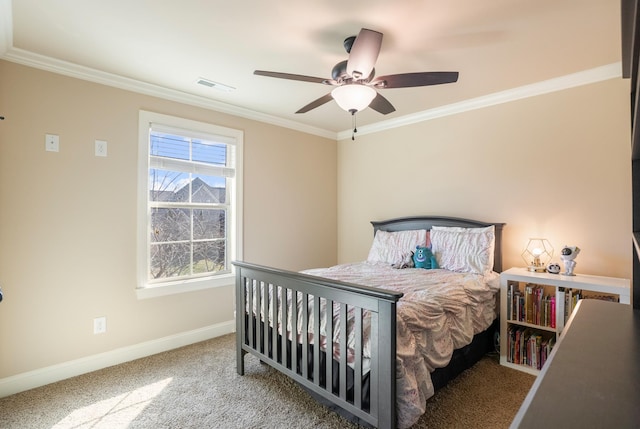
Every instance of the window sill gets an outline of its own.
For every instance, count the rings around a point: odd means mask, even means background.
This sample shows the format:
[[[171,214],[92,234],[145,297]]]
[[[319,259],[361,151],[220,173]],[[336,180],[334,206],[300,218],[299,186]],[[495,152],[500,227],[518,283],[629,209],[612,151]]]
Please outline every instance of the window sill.
[[[136,289],[136,294],[138,299],[147,299],[176,294],[186,293],[196,291],[228,286],[233,286],[235,282],[235,275],[230,273],[212,278],[189,280],[153,285]]]

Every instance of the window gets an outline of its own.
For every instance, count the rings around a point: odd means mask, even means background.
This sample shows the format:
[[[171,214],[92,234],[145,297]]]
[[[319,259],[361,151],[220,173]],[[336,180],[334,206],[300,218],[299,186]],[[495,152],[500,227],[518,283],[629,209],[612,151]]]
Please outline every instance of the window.
[[[143,298],[224,285],[233,284],[231,260],[240,258],[241,228],[242,132],[214,125],[149,112],[141,111],[139,123],[139,174],[138,267],[139,275],[138,296]]]

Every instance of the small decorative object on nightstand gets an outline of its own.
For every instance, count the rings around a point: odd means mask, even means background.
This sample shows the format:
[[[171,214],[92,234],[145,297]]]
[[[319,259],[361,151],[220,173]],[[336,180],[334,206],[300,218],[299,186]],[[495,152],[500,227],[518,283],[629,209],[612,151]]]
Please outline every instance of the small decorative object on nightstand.
[[[561,273],[562,275],[571,276],[576,275],[573,273],[576,263],[574,259],[576,258],[580,251],[579,247],[573,246],[565,246],[561,252],[561,258],[565,265],[565,272]]]
[[[547,265],[547,272],[553,274],[559,274],[561,270],[560,264],[556,262],[552,262]]]
[[[546,272],[546,265],[550,260],[552,258],[554,249],[546,238],[530,238],[526,247],[521,256],[528,265],[528,270],[532,272]]]

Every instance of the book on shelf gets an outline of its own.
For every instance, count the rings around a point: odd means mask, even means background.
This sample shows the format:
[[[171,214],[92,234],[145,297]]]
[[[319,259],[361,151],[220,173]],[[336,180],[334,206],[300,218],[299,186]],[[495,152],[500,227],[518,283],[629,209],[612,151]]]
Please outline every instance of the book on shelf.
[[[518,287],[512,284],[508,292],[507,313],[508,320],[523,321],[524,309],[524,298],[521,292]]]
[[[551,327],[555,327],[556,299],[553,294],[545,294],[545,290],[543,286],[527,283],[522,290],[516,284],[509,284],[507,291],[507,319],[539,326]]]
[[[535,369],[540,370],[546,361],[555,343],[555,336],[549,333],[545,334],[538,332],[533,329],[526,327],[511,325],[507,331],[507,348],[506,353],[507,361],[515,364],[528,366]]]
[[[512,320],[512,311],[513,291],[514,286],[512,282],[511,284],[508,285],[507,294],[507,303],[506,301],[507,309],[507,318],[508,320]]]
[[[531,284],[527,284],[525,287],[525,322],[533,324],[534,322],[534,286]]]
[[[564,309],[565,307],[564,320],[565,324],[566,324],[573,311],[577,305],[578,301],[582,298],[583,294],[582,290],[577,289],[567,288],[565,291],[564,300],[565,298],[565,304]]]
[[[554,319],[556,324],[555,329],[559,332],[561,332],[564,326],[565,302],[565,288],[559,287],[556,292],[555,305],[556,308],[555,311],[557,317]]]
[[[548,358],[554,345],[555,345],[555,337],[550,337],[550,338],[543,340],[540,346],[540,368],[538,369],[542,369]]]

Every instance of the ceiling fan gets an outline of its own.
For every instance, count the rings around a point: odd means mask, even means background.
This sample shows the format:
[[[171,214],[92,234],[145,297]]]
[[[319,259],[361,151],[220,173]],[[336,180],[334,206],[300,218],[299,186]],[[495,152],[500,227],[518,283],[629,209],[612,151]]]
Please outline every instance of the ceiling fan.
[[[313,101],[300,109],[295,113],[305,113],[334,99],[340,107],[353,115],[357,112],[369,107],[378,112],[385,115],[395,111],[394,106],[384,97],[378,93],[377,89],[406,88],[457,82],[459,72],[422,72],[398,74],[375,77],[375,71],[374,67],[380,51],[383,34],[373,30],[362,28],[358,35],[349,37],[344,40],[344,47],[349,55],[348,60],[342,61],[335,65],[332,70],[331,79],[294,74],[259,70],[254,71],[255,75],[323,84],[335,87],[331,92]]]

